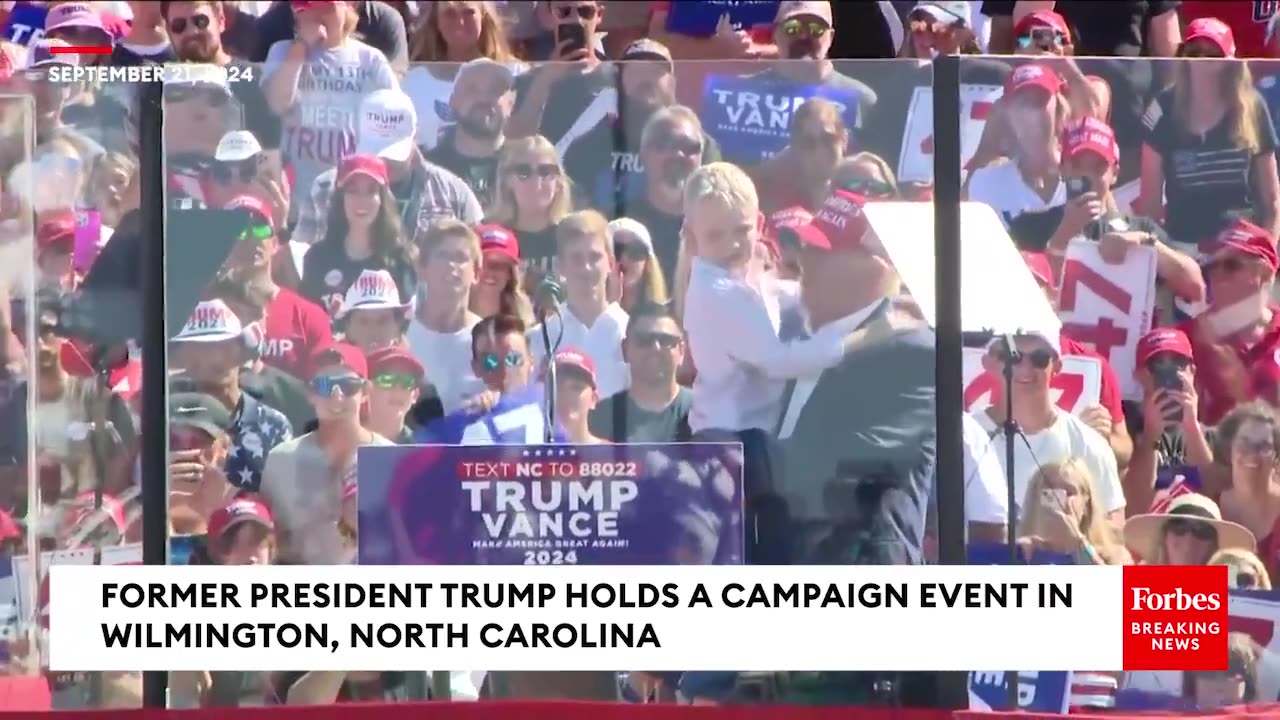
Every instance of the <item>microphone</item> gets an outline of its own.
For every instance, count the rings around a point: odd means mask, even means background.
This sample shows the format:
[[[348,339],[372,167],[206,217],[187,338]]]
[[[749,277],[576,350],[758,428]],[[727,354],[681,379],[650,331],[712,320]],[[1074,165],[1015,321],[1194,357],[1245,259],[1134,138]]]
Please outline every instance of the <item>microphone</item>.
[[[1021,353],[1018,351],[1014,334],[1005,334],[1000,337],[1004,345],[1010,362],[1016,364],[1021,358]]]
[[[540,321],[545,319],[546,314],[554,314],[564,299],[563,287],[552,277],[548,274],[543,277],[535,289],[533,301],[535,313]]]

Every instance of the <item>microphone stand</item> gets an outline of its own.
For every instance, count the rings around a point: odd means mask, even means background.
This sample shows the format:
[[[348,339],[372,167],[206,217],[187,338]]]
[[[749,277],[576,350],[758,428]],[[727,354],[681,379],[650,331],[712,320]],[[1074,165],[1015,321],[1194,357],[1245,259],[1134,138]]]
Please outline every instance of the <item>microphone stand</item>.
[[[544,383],[544,436],[543,440],[544,444],[551,444],[554,440],[555,435],[554,431],[556,418],[555,411],[556,385],[556,365],[554,357],[554,350],[547,321],[551,317],[559,317],[558,308],[549,313],[543,313],[543,319],[541,323],[541,335],[543,343],[544,355],[547,359],[547,366],[546,379]]]

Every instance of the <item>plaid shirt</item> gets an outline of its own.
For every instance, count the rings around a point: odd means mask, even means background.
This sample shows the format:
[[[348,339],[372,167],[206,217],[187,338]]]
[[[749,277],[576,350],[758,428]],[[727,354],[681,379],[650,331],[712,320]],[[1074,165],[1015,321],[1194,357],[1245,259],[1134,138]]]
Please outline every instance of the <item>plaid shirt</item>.
[[[455,218],[469,225],[476,225],[482,221],[483,211],[475,195],[462,179],[446,169],[423,158],[419,151],[411,156],[412,169],[409,181],[392,182],[392,189],[398,201],[402,227],[410,239],[416,237],[416,233],[436,218]],[[327,229],[327,220],[337,169],[331,168],[317,177],[309,192],[298,198],[299,205],[298,220],[291,239],[310,245],[323,240]]]

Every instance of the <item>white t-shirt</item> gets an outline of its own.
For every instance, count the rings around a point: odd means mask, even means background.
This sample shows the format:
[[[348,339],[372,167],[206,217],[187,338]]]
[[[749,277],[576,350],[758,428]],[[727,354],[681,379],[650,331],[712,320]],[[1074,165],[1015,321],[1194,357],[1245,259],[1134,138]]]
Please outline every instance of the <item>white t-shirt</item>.
[[[414,317],[407,332],[407,341],[410,351],[425,369],[426,381],[435,387],[446,414],[455,411],[468,399],[483,389],[483,383],[472,371],[471,332],[478,319],[467,322],[458,332],[442,333],[429,329]]]
[[[617,303],[610,304],[589,328],[576,317],[566,303],[561,305],[560,312],[548,318],[547,323],[550,341],[555,344],[559,339],[558,350],[576,349],[589,357],[595,365],[598,395],[604,398],[627,389],[630,383],[629,367],[624,360],[621,347],[629,319],[628,314]],[[542,325],[537,325],[528,332],[527,339],[536,367],[541,367],[546,355],[542,333]]]
[[[1070,413],[1058,411],[1054,423],[1040,432],[1025,434],[1025,441],[1020,437],[1014,438],[1014,479],[1016,496],[1019,500],[1018,512],[1021,517],[1029,481],[1039,468],[1046,465],[1064,462],[1072,458],[1080,458],[1090,470],[1098,497],[1106,514],[1124,508],[1126,503],[1115,458],[1108,441],[1078,418]],[[1005,449],[1002,431],[984,410],[971,415],[986,434],[993,438],[992,448],[1003,473],[1007,470],[1005,466]]]
[[[965,488],[965,513],[967,521],[995,524],[1006,524],[1008,520],[1007,481],[995,445],[987,431],[970,415],[964,415],[963,422],[964,468]]]
[[[1042,213],[1066,204],[1066,183],[1060,181],[1051,197],[1047,202],[1024,181],[1015,162],[1008,161],[984,167],[974,171],[969,182],[969,201],[988,204],[997,211],[1006,227],[1012,219],[1027,213]]]
[[[338,47],[326,50],[311,50],[298,79],[295,105],[283,118],[282,152],[294,162],[296,175],[294,187],[310,188],[319,174],[336,165],[355,149],[360,105],[364,97],[377,90],[399,88],[393,69],[381,51],[354,39],[349,39]],[[275,42],[269,50],[262,72],[264,88],[272,75],[279,70],[294,40]],[[297,207],[295,203],[290,215],[296,217]]]

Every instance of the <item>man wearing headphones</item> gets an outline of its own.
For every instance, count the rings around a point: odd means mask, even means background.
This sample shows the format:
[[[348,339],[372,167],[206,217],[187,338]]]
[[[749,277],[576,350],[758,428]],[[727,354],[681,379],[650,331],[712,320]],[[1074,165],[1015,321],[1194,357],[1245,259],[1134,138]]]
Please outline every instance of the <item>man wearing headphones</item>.
[[[243,391],[240,382],[240,369],[259,351],[262,335],[256,324],[245,327],[222,298],[200,302],[179,334],[173,338],[173,361],[184,373],[193,390],[221,401],[232,412],[229,433],[231,443],[224,469],[228,481],[239,489],[257,492],[267,455],[275,446],[292,438],[292,428],[283,414]],[[183,481],[180,454],[186,451],[181,448],[172,448],[172,478],[175,483]]]

